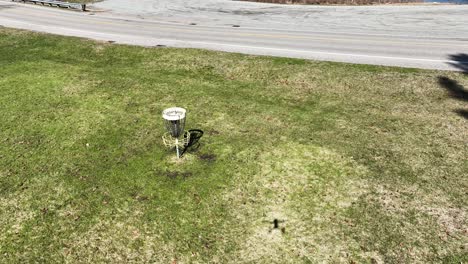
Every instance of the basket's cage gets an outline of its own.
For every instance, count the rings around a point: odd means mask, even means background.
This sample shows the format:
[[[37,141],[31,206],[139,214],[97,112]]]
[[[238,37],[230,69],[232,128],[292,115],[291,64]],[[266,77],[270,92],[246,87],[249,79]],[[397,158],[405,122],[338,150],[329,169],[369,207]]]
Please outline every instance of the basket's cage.
[[[173,107],[175,108],[170,108],[163,111],[163,117],[165,122],[165,126],[167,130],[171,135],[172,137],[176,138],[180,137],[183,133],[185,125],[185,122],[186,110],[182,108]]]
[[[188,136],[185,136],[181,139],[178,138],[184,134],[185,122],[186,118],[186,109],[178,107],[173,107],[164,110],[162,114],[167,133],[163,135],[162,139],[164,144],[168,147],[175,147],[176,149],[177,156],[179,159],[179,147],[183,147],[187,145],[190,139],[190,135],[187,131],[185,134]]]

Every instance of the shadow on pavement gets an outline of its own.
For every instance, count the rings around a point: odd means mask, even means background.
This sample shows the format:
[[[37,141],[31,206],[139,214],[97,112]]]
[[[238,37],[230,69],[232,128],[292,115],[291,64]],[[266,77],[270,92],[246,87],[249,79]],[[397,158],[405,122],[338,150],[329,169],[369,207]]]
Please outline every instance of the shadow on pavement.
[[[438,79],[439,85],[447,91],[449,96],[454,99],[456,99],[464,102],[468,102],[468,91],[461,85],[458,82],[447,77],[439,76]],[[458,109],[454,112],[468,120],[468,110],[462,109]],[[468,73],[468,70],[467,72],[464,73]]]

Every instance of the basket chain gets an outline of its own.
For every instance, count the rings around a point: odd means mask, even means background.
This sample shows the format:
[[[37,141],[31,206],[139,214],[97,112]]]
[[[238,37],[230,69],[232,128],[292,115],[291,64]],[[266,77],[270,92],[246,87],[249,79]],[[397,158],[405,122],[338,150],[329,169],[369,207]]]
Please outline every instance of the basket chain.
[[[183,138],[179,139],[172,137],[170,133],[168,132],[164,133],[162,137],[163,143],[165,146],[169,148],[174,147],[183,147],[187,146],[190,141],[190,132],[186,131],[185,132]]]

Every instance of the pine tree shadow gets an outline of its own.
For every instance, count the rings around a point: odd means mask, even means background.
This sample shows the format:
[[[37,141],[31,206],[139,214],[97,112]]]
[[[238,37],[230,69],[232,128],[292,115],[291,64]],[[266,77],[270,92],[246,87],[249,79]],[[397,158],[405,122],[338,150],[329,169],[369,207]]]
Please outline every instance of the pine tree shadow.
[[[466,119],[468,119],[468,110],[459,109],[454,111],[456,112],[456,113],[461,116],[465,118]]]
[[[455,80],[453,80],[447,77],[441,76],[439,76],[438,79],[439,85],[446,90],[448,94],[451,98],[459,100],[464,102],[468,102],[468,91],[461,85]],[[468,110],[464,109],[458,109],[454,112],[468,120]]]
[[[465,74],[468,74],[468,54],[462,53],[457,53],[459,54],[449,55],[449,59],[452,61],[448,63],[461,71]]]

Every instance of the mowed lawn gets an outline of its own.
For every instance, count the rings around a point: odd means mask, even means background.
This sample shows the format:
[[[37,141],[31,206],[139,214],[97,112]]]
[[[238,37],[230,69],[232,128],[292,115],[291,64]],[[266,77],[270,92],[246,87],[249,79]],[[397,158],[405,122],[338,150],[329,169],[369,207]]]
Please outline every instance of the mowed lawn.
[[[468,261],[468,127],[466,95],[468,76],[460,73],[345,64],[234,54],[188,49],[133,47],[1,28],[0,34],[0,263],[141,263],[145,262],[168,263],[462,263]],[[175,159],[175,152],[164,147],[160,136],[165,133],[160,111],[173,105],[188,109],[187,128],[204,130],[200,147],[185,154],[182,160]]]

